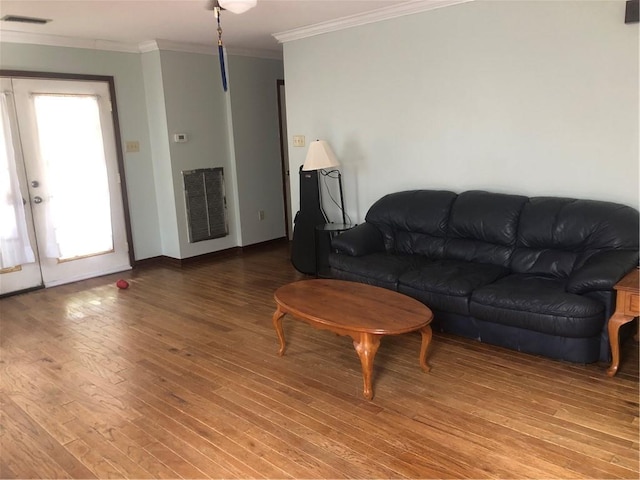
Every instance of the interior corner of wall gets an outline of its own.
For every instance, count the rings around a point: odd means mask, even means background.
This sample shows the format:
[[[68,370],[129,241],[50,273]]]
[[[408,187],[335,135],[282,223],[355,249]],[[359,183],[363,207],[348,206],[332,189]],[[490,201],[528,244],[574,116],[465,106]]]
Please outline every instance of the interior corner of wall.
[[[231,226],[236,227],[231,229],[236,247],[242,245],[242,231],[240,211],[239,198],[237,169],[235,147],[235,141],[233,127],[233,118],[231,104],[231,88],[226,96],[225,94],[225,107],[227,130],[227,137],[229,148],[229,160],[230,172],[228,185],[231,190],[231,199],[230,206]]]

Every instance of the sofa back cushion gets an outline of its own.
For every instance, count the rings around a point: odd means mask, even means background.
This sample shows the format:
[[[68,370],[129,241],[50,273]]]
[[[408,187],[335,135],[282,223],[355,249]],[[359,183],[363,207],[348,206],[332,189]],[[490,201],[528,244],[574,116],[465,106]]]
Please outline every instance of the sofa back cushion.
[[[520,273],[541,274],[565,278],[571,275],[572,271],[580,267],[594,254],[604,250],[638,250],[638,212],[630,207],[610,202],[552,197],[532,197],[524,207],[521,217],[516,248],[512,258],[511,270]]]
[[[405,254],[420,254],[430,258],[439,259],[443,256],[449,213],[457,194],[447,191],[416,190],[393,193],[386,195],[372,205],[365,217],[366,222],[373,224],[381,231],[387,252]]]
[[[515,247],[520,213],[527,200],[524,196],[493,193],[482,191],[470,191],[459,194],[452,206],[449,220],[448,239],[445,250],[445,257],[453,259],[498,265],[508,267]]]

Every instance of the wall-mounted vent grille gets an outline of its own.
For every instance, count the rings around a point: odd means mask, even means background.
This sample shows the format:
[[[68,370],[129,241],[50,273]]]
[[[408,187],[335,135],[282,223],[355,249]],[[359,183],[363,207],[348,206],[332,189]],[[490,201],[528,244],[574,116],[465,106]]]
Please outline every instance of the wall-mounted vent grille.
[[[184,184],[187,213],[187,220],[189,232],[189,242],[193,243],[205,240],[223,237],[228,234],[223,168],[209,168],[186,171],[182,171]]]
[[[21,16],[15,15],[6,15],[0,18],[1,21],[12,22],[24,23],[37,24],[45,24],[51,22],[51,20],[47,19],[32,17]]]

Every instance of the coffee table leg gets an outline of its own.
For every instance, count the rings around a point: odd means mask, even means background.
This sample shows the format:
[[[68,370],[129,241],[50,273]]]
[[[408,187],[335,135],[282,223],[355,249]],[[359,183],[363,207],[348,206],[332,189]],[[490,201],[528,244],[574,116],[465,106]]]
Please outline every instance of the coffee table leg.
[[[284,334],[282,326],[282,317],[286,314],[280,309],[279,305],[273,315],[273,324],[277,334],[280,343],[279,356],[283,355],[285,351],[285,341]]]
[[[373,364],[375,356],[380,344],[380,336],[367,333],[360,333],[359,338],[354,336],[353,346],[358,354],[361,361],[364,386],[363,394],[366,399],[370,400],[373,398],[372,381]]]
[[[426,373],[430,371],[430,367],[426,361],[427,355],[427,351],[431,341],[432,337],[432,330],[429,324],[420,330],[422,338],[421,348],[420,355],[420,365],[423,371]]]

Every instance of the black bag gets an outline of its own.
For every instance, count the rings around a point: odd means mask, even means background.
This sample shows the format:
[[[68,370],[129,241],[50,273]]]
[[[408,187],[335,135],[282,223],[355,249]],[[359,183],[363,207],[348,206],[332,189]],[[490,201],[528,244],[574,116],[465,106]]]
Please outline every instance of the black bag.
[[[317,171],[303,171],[301,166],[299,171],[300,179],[300,210],[295,214],[291,260],[294,267],[303,274],[317,274],[316,232],[315,227],[329,222],[320,205],[320,195]]]

